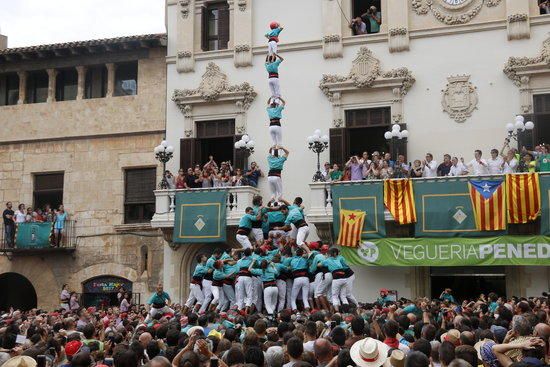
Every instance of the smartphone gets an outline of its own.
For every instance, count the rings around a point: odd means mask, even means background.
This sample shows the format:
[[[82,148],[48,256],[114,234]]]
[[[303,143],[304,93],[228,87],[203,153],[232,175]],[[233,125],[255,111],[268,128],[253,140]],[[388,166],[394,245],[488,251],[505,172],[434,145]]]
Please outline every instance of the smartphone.
[[[36,367],[46,367],[46,356],[44,355],[37,355],[36,360],[37,362]]]
[[[335,328],[336,326],[336,321],[331,321],[331,330]]]
[[[50,347],[48,350],[48,354],[53,357],[57,356],[56,355],[56,351],[54,347]]]
[[[219,363],[218,358],[214,357],[213,356],[210,360],[210,367],[218,367],[219,365]]]
[[[105,365],[112,367],[113,365],[113,358],[104,358],[104,361],[103,361]]]

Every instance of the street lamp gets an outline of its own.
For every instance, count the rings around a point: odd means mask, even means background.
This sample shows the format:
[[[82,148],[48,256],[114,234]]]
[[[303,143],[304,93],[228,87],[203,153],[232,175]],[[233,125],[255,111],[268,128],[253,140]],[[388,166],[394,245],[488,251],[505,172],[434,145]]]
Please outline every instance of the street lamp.
[[[320,154],[328,148],[329,142],[329,137],[326,135],[321,136],[321,131],[318,129],[316,129],[313,135],[307,138],[308,148],[312,151],[317,154],[317,170],[313,178],[313,182],[326,181],[322,174],[320,170]]]
[[[154,148],[154,152],[157,160],[163,164],[163,177],[158,186],[162,189],[169,189],[168,181],[166,179],[166,164],[173,156],[174,149],[173,146],[169,145],[166,140],[163,140],[160,145]]]
[[[518,149],[521,149],[524,138],[525,133],[534,130],[534,122],[530,121],[525,122],[524,117],[520,115],[516,115],[515,123],[510,123],[506,124],[506,129],[509,136],[505,139],[509,142],[512,138],[518,142]]]
[[[384,133],[384,138],[390,143],[390,147],[394,161],[396,161],[399,154],[398,149],[398,143],[401,139],[404,142],[406,142],[409,134],[407,130],[401,130],[400,124],[393,124],[391,130]]]
[[[255,142],[251,140],[249,136],[245,134],[246,135],[243,135],[239,141],[235,142],[234,146],[237,151],[237,153],[243,154],[245,158],[245,167],[243,167],[246,171],[247,163],[248,165],[247,159],[253,152],[254,154]]]

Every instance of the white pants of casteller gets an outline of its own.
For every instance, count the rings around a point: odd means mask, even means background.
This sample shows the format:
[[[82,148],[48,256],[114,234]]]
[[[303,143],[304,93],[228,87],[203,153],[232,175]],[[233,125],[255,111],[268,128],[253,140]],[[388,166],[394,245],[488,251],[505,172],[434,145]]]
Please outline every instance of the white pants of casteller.
[[[211,303],[219,306],[219,305],[224,303],[225,299],[224,298],[224,294],[222,286],[212,286],[212,290],[213,298]]]
[[[223,287],[226,303],[222,309],[221,307],[222,312],[229,308],[235,305],[236,305],[236,300],[235,291],[232,285],[226,284],[224,284]]]
[[[190,291],[189,296],[185,304],[186,307],[191,308],[195,303],[195,302],[200,305],[202,305],[204,301],[204,296],[202,290],[198,284],[191,283],[190,286]]]
[[[263,242],[264,237],[263,236],[263,232],[262,228],[252,228],[252,234],[257,244],[262,244]]]
[[[269,88],[271,93],[271,96],[275,98],[280,98],[281,96],[281,92],[279,78],[269,78],[268,81]]]
[[[161,308],[157,308],[151,307],[147,319],[149,319],[149,320],[153,318],[158,314],[165,314],[169,313],[174,314],[175,312],[174,310],[167,306],[165,306]]]
[[[205,312],[208,307],[208,306],[212,299],[213,294],[212,293],[212,281],[210,280],[203,279],[202,282],[202,290],[204,297],[204,301],[199,310],[199,313],[204,312]]]
[[[355,279],[355,275],[353,273],[348,279],[347,277],[346,288],[346,299],[357,305],[358,303],[356,299],[353,294],[353,283]]]
[[[314,281],[310,284],[309,293],[309,297],[312,298],[317,298],[316,294],[315,296],[315,291],[319,285],[322,281],[323,275],[323,273],[317,273],[315,276]]]
[[[276,200],[277,201],[279,201],[282,196],[283,192],[282,180],[281,177],[277,176],[268,176],[268,181],[272,195],[272,198]]]
[[[323,278],[319,284],[317,284],[317,286],[315,290],[314,297],[317,298],[321,296],[324,296],[328,298],[326,299],[330,299],[329,295],[331,288],[333,278],[331,273],[325,273]]]
[[[293,279],[287,279],[286,282],[286,306],[288,309],[292,309],[292,293],[293,283]]]
[[[236,300],[238,309],[244,309],[244,307],[249,307],[252,305],[252,301],[253,285],[251,277],[245,276],[240,276],[237,281],[235,288],[236,292]]]
[[[255,305],[258,312],[261,312],[263,305],[263,296],[262,298],[263,290],[263,283],[260,278],[261,277],[252,277],[253,288],[252,295],[252,303]]]
[[[273,144],[278,146],[282,145],[282,127],[277,125],[271,125],[273,126],[269,126],[269,131]]]
[[[309,226],[305,226],[297,228],[296,232],[296,236],[294,237],[292,237],[296,239],[296,244],[300,246],[300,245],[305,244],[306,239],[308,238],[309,232]]]
[[[297,310],[296,301],[299,295],[301,295],[302,301],[305,308],[309,308],[308,296],[309,290],[309,277],[298,277],[293,280],[292,292],[291,297],[291,302],[292,310]]]
[[[236,240],[241,244],[242,248],[246,249],[248,248],[252,248],[252,245],[248,237],[249,236],[238,234],[236,236]]]
[[[285,280],[277,279],[276,281],[278,292],[278,301],[277,310],[280,311],[284,309],[286,300],[287,285]]]
[[[347,278],[342,278],[344,279],[333,279],[332,282],[332,302],[334,306],[339,306],[343,303],[344,304],[348,304],[347,298],[346,297],[346,293]]]
[[[278,43],[275,41],[273,40],[268,42],[268,54],[271,55],[276,54],[278,50]]]
[[[270,286],[272,287],[268,287],[263,290],[264,301],[266,310],[268,315],[273,315],[277,306],[278,296],[278,287],[274,286]]]

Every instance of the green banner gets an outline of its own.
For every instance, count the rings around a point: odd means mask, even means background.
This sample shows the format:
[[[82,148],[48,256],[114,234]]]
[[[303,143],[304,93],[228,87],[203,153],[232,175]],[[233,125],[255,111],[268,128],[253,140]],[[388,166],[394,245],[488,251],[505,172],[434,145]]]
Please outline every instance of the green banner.
[[[541,196],[541,234],[546,236],[550,235],[550,175],[539,175],[539,181]]]
[[[342,254],[350,264],[372,266],[498,266],[521,265],[549,265],[550,255],[550,237],[542,236],[501,236],[497,237],[473,238],[421,238],[387,238],[379,240],[365,241],[356,248],[341,247]]]
[[[383,196],[383,184],[381,181],[373,182],[366,181],[359,183],[354,183],[338,184],[332,185],[333,221],[334,237],[338,237],[340,226],[340,209],[365,211],[366,213],[362,235],[362,238],[380,238],[385,237],[384,207]]]
[[[473,208],[469,193],[468,180],[464,178],[452,178],[447,180],[429,181],[425,181],[415,180],[413,184],[414,189],[415,203],[417,214],[417,221],[415,227],[415,237],[445,237],[464,236],[473,237],[503,235],[505,231],[477,231],[476,226]]]
[[[19,223],[17,226],[15,240],[16,244],[16,248],[24,248],[28,249],[37,248],[46,248],[50,246],[50,241],[52,233],[53,222],[48,222],[44,223]]]
[[[185,192],[177,192],[175,200],[175,216],[173,240],[176,243],[201,243],[222,242],[226,242],[226,209],[227,191],[223,190],[193,190]]]

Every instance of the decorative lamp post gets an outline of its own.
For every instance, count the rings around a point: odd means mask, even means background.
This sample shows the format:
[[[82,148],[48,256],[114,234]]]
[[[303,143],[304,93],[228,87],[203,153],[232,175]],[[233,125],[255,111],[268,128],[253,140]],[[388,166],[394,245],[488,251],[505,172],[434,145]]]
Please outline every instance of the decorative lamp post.
[[[313,178],[313,182],[326,181],[322,174],[320,170],[320,154],[328,148],[329,142],[329,137],[326,135],[321,136],[321,131],[318,129],[316,129],[313,135],[307,138],[308,148],[312,151],[317,154],[317,170]]]
[[[506,139],[509,143],[510,139],[516,140],[518,144],[518,149],[521,149],[524,144],[524,138],[526,133],[532,131],[534,128],[534,122],[530,121],[525,122],[524,117],[520,115],[516,115],[515,123],[510,123],[506,124],[506,128],[508,135]]]
[[[246,135],[243,135],[239,141],[235,142],[234,146],[237,151],[237,153],[243,154],[245,158],[245,163],[244,161],[245,166],[244,168],[246,171],[247,161],[248,157],[253,153],[254,153],[255,143],[253,140],[251,140],[249,136],[245,134]]]
[[[166,140],[163,140],[160,145],[154,148],[154,152],[157,160],[163,164],[163,177],[159,185],[160,189],[168,189],[169,187],[168,183],[166,179],[166,164],[173,156],[174,149],[173,146],[169,145]]]
[[[393,124],[391,131],[384,132],[384,137],[390,144],[390,149],[392,153],[392,159],[396,162],[399,154],[398,149],[398,143],[401,139],[401,141],[406,142],[408,137],[408,130],[402,130],[399,124]]]

